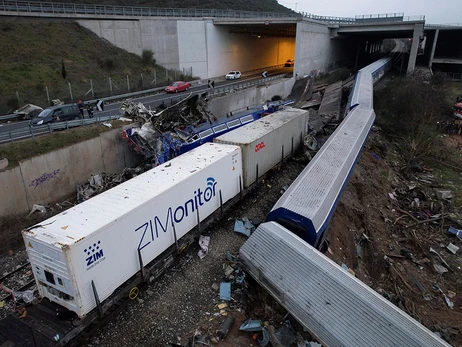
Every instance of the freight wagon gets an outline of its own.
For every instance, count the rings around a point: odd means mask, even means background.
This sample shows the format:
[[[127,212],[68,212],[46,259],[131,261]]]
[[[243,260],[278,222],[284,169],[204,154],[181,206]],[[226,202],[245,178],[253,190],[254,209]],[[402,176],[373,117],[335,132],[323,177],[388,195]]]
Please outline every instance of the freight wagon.
[[[303,143],[303,139],[307,132],[308,111],[288,107],[283,110],[266,116],[245,126],[213,139],[215,143],[229,144],[240,146],[243,152],[243,178],[244,188],[247,188],[258,179],[286,157],[292,154],[295,149]]]
[[[120,286],[142,268],[142,264],[148,264],[224,203],[239,193],[242,168],[241,149],[236,146],[208,143],[155,168],[24,231],[23,235],[40,296],[67,308],[82,317],[96,307],[98,300],[105,300]]]
[[[48,299],[76,313],[79,317],[83,317],[111,295],[117,289],[170,247],[179,244],[179,240],[197,225],[228,201],[243,192],[243,182],[248,188],[257,178],[243,171],[242,147],[228,144],[207,143],[155,168],[24,231],[23,235],[40,296]],[[261,173],[268,171],[281,160],[281,154],[287,155],[299,144],[306,128],[306,111],[290,109],[278,112],[260,121],[260,132],[255,132],[254,122],[230,132],[231,138],[238,138],[231,134],[236,131],[240,134],[248,126],[253,133],[252,142],[259,143],[267,141],[268,148],[258,148],[263,151],[257,162],[262,168]],[[244,150],[245,157],[252,154]],[[256,162],[253,156],[250,162]],[[268,154],[265,149],[272,150]]]

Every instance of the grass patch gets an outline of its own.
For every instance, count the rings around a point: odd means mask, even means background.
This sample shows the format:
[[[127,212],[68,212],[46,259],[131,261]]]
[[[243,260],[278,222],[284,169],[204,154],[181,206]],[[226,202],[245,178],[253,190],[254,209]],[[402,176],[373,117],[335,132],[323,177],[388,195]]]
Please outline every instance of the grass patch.
[[[112,121],[113,128],[109,128],[100,124],[95,124],[76,128],[57,132],[50,134],[44,135],[34,138],[27,139],[14,143],[4,144],[0,146],[0,159],[7,158],[9,162],[8,168],[12,168],[18,166],[20,161],[26,160],[38,156],[81,142],[97,137],[102,133],[106,132],[115,128],[121,128],[125,123],[121,121]]]

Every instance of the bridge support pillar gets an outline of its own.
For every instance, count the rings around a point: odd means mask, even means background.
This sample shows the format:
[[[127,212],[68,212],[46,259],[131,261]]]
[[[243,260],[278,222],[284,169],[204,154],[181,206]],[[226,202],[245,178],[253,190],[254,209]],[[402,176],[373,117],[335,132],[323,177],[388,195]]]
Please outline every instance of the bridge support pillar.
[[[433,40],[431,52],[429,62],[429,66],[430,70],[432,68],[433,60],[436,48],[438,38],[439,34],[439,29],[436,29],[435,32],[434,38]],[[427,35],[427,39],[428,41],[428,37]]]
[[[418,49],[421,37],[422,39],[423,37],[423,24],[415,24],[413,34],[412,42],[409,60],[408,64],[407,71],[408,74],[413,72],[415,68],[416,61]]]

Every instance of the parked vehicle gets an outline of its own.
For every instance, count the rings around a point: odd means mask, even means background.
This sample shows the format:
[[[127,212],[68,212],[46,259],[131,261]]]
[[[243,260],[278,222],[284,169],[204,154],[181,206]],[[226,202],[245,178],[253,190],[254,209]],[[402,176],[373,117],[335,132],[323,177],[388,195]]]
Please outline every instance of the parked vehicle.
[[[225,77],[230,80],[237,79],[241,78],[241,73],[240,71],[233,70],[232,72],[231,70],[228,74],[227,73]]]
[[[165,92],[170,93],[175,93],[188,90],[191,86],[188,82],[180,81],[176,81],[174,82],[165,88]]]
[[[83,118],[78,107],[75,103],[71,104],[52,106],[47,108],[42,111],[38,116],[34,118],[30,121],[29,125],[40,125],[62,121],[73,120],[77,120]]]
[[[294,65],[294,61],[293,59],[289,59],[284,63],[284,67],[293,67]]]

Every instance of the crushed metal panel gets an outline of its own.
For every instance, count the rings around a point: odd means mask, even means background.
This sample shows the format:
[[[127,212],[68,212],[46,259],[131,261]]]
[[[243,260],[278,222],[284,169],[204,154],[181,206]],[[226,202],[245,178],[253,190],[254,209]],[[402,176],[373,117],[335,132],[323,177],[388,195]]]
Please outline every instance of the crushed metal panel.
[[[367,347],[378,346],[451,346],[359,280],[352,276],[335,263],[288,230],[273,222],[262,223],[240,249],[240,258],[249,273],[306,328],[325,346],[362,346]]]

